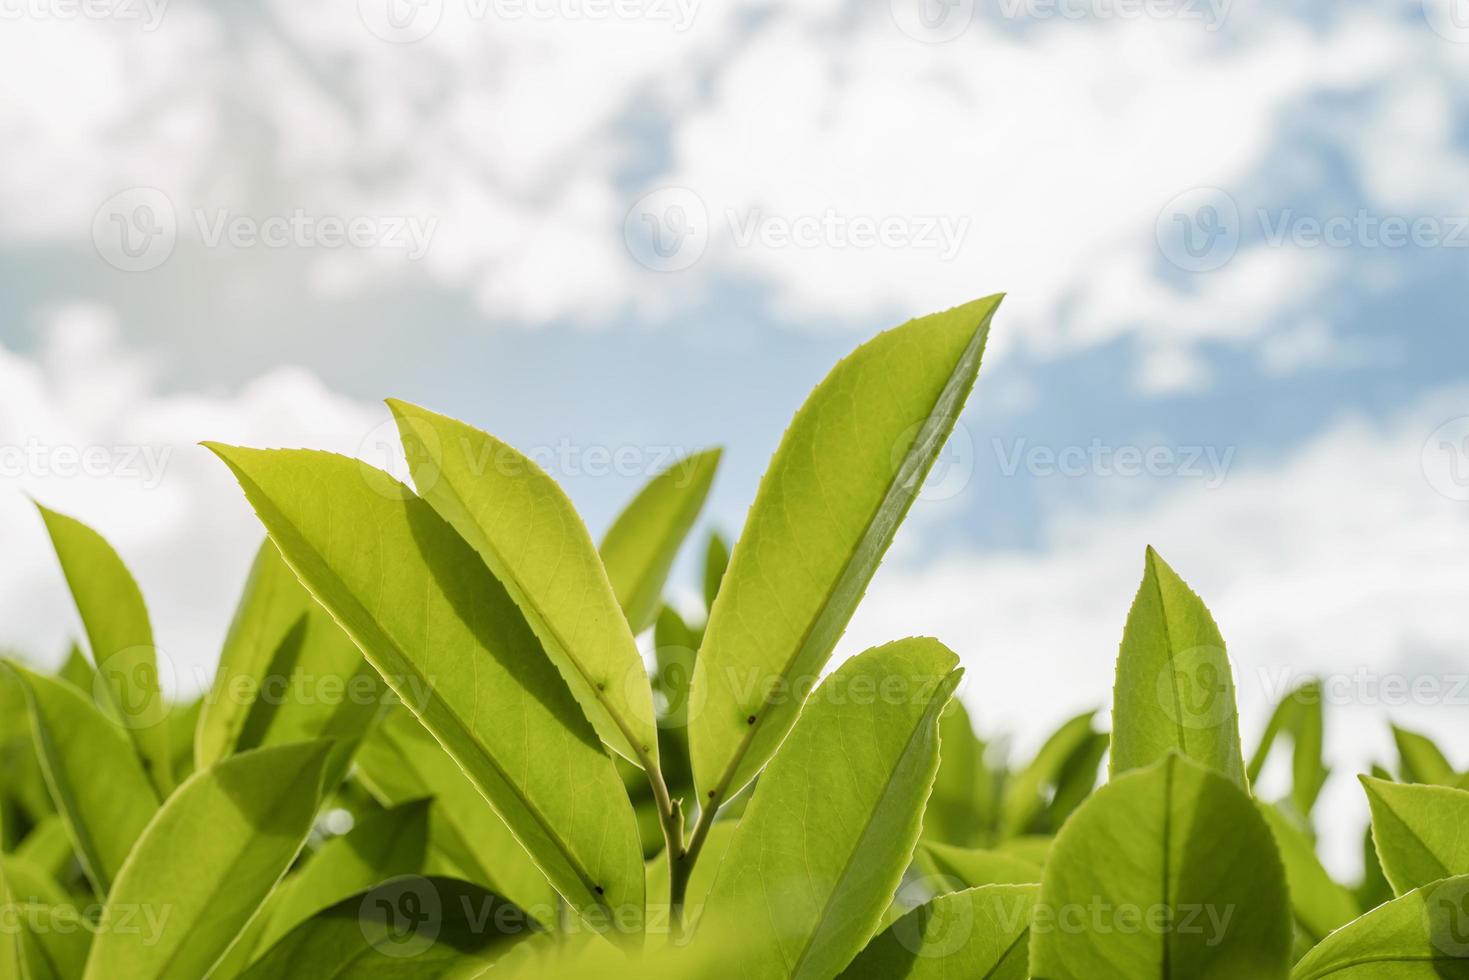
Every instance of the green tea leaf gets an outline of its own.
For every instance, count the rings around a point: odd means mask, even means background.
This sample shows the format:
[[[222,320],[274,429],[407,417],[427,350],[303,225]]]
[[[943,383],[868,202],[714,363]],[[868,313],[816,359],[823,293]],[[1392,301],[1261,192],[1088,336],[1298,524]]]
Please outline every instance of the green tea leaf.
[[[1393,725],[1391,730],[1400,758],[1400,777],[1404,782],[1411,783],[1464,787],[1461,782],[1463,778],[1452,766],[1440,748],[1426,736]]]
[[[784,739],[950,433],[977,376],[992,316],[1001,299],[995,296],[908,323],[876,336],[837,365],[810,395],[793,420],[763,478],[715,602],[697,663],[694,687],[704,707],[690,722],[691,751],[700,804],[720,806],[753,779]]]
[[[277,980],[284,977],[308,977],[312,980],[374,980],[391,977],[395,980],[466,980],[484,975],[507,951],[533,934],[534,924],[514,905],[478,886],[449,878],[408,876],[393,879],[345,899],[294,928],[245,973],[242,980]]]
[[[34,827],[15,850],[15,856],[41,869],[48,875],[54,878],[60,877],[70,865],[75,856],[69,832],[64,819],[58,812],[46,817]],[[148,788],[152,794],[151,783]]]
[[[1203,602],[1149,546],[1143,579],[1128,617],[1118,658],[1114,702],[1110,770],[1113,775],[1154,764],[1172,749],[1202,765],[1221,772],[1243,788],[1247,787],[1239,735],[1234,687],[1224,641]]]
[[[842,969],[870,938],[899,882],[917,841],[922,807],[938,766],[938,717],[958,681],[957,658],[934,639],[920,638],[898,641],[851,658],[819,687],[763,777],[734,835],[710,895],[706,917],[717,931],[740,925],[740,973],[747,978],[828,978]]]
[[[84,870],[99,896],[106,896],[137,839],[159,808],[159,799],[123,728],[101,713],[85,695],[63,681],[39,675],[13,663],[9,665],[26,689],[35,740],[48,786]]]
[[[174,787],[167,727],[164,722],[167,709],[160,691],[158,655],[144,601],[137,584],[115,550],[99,534],[81,522],[38,505],[82,621],[100,679],[93,696],[105,699],[125,726],[160,796],[166,796]]]
[[[430,800],[418,800],[369,816],[344,835],[332,838],[307,860],[300,871],[287,877],[271,894],[240,940],[232,948],[226,959],[244,966],[262,951],[270,949],[295,927],[346,899],[395,877],[422,873],[426,854]],[[239,970],[222,971],[217,967],[210,980],[239,974]]]
[[[360,740],[381,709],[384,690],[381,680],[351,640],[301,585],[268,539],[259,550],[222,654],[220,666],[199,724],[196,762],[207,765],[236,751],[324,738],[336,740],[323,785],[333,786],[344,772]]]
[[[1429,884],[1374,909],[1327,937],[1296,964],[1290,980],[1317,980],[1326,976],[1338,980],[1436,980],[1469,977],[1469,876],[1460,876]]]
[[[986,841],[994,821],[997,784],[985,761],[985,746],[976,736],[968,714],[959,698],[951,698],[940,719],[940,765],[925,811],[921,836],[924,840],[960,846],[969,846]]]
[[[1078,809],[1056,839],[1044,871],[1040,902],[1034,911],[1031,974],[1051,980],[1132,980],[1143,977],[1171,980],[1268,980],[1287,976],[1291,950],[1291,913],[1284,875],[1270,830],[1247,795],[1233,782],[1172,752],[1151,766],[1117,777]]]
[[[144,831],[119,874],[101,915],[110,922],[128,914],[140,925],[137,929],[103,929],[93,943],[83,980],[199,980],[220,959],[290,865],[304,843],[318,806],[322,771],[330,745],[318,742],[256,750],[233,756],[191,776],[164,805]]]
[[[1039,884],[1042,876],[1042,864],[1030,861],[1025,857],[998,850],[956,847],[935,842],[922,842],[915,855],[915,862],[928,878],[931,891],[939,894],[993,884]]]
[[[282,555],[317,600],[332,613],[391,687],[473,781],[548,879],[575,910],[604,922],[609,908],[623,916],[643,906],[643,867],[634,817],[611,759],[504,587],[459,536],[430,506],[381,472],[369,480],[358,461],[326,453],[286,450],[267,451],[211,446],[233,470]],[[614,616],[624,633],[627,625],[618,610]]]
[[[1464,832],[1469,823],[1469,791],[1435,785],[1398,783],[1362,776],[1361,781],[1367,793],[1372,817],[1372,831],[1382,868],[1396,895],[1401,895],[1440,879],[1469,873],[1469,838]]]
[[[228,631],[211,691],[207,695],[196,738],[196,767],[203,769],[241,748],[240,737],[268,673],[273,658],[310,607],[311,598],[268,539],[262,543],[251,566],[242,597]]]
[[[1027,954],[1031,912],[1039,890],[1035,885],[1006,885],[975,888],[941,896],[911,911],[873,939],[840,976],[846,980],[884,980],[901,977],[907,980],[948,980],[961,977],[994,980],[1025,980],[1029,976]]]
[[[1279,702],[1269,720],[1258,745],[1247,766],[1246,773],[1249,784],[1255,785],[1270,754],[1280,735],[1289,734],[1293,747],[1291,803],[1303,818],[1308,818],[1329,774],[1322,753],[1324,733],[1323,694],[1320,680],[1312,679],[1303,683]]]
[[[1257,801],[1257,807],[1272,831],[1284,868],[1296,924],[1313,944],[1358,916],[1361,912],[1351,892],[1333,880],[1320,862],[1311,839],[1276,807]]]
[[[1068,763],[1080,752],[1092,753],[1088,749],[1097,734],[1091,727],[1095,712],[1089,711],[1068,720],[1046,741],[1033,760],[1005,785],[1001,807],[1001,829],[1004,836],[1016,836],[1037,829],[1033,825],[1048,799],[1047,791],[1054,791]]]
[[[366,740],[356,759],[359,775],[383,805],[398,807],[427,796],[434,799],[430,820],[430,840],[460,875],[505,897],[540,921],[556,906],[556,893],[502,820],[488,805],[465,773],[408,711],[399,707],[392,711]]]
[[[608,577],[634,634],[640,633],[653,625],[665,584],[679,547],[687,536],[705,502],[721,457],[721,450],[714,449],[680,459],[654,477],[614,520],[598,549]]]
[[[730,556],[728,543],[718,531],[711,531],[706,546],[703,569],[703,592],[706,609],[712,609],[728,565]]]
[[[396,400],[388,400],[400,430],[414,480],[423,498],[471,545],[517,605],[600,737],[618,754],[646,769],[656,765],[658,754],[651,690],[636,643],[585,525],[557,483],[526,456],[492,436],[463,423]]]

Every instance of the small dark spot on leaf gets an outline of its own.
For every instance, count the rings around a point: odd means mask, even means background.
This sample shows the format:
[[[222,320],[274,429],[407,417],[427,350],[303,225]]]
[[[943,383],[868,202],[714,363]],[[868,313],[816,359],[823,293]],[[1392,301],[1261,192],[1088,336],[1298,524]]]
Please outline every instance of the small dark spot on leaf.
[[[751,725],[755,724],[756,720],[756,715],[751,715],[747,717],[747,724]]]
[[[595,886],[595,892],[599,895],[604,895],[604,890],[602,886],[598,885],[599,886]]]

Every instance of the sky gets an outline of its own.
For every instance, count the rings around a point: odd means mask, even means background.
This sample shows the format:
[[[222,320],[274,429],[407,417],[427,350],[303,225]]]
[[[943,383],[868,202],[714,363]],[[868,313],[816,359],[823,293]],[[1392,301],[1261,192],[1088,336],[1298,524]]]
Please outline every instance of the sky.
[[[901,635],[935,634],[959,652],[969,672],[961,692],[984,736],[1007,733],[1024,753],[1071,713],[1107,707],[1120,632],[1151,543],[1208,602],[1231,649],[1248,752],[1274,700],[1309,674],[1327,677],[1330,763],[1323,844],[1333,868],[1354,869],[1366,808],[1351,773],[1392,757],[1388,719],[1446,738],[1456,764],[1469,768],[1469,679],[1469,331],[1469,3],[1464,0],[806,0],[791,4],[694,0],[360,0],[170,4],[163,0],[0,0],[0,282],[0,645],[54,663],[79,627],[28,494],[101,529],[137,574],[180,692],[204,687],[261,531],[235,485],[198,440],[333,449],[392,466],[386,397],[401,397],[471,421],[545,461],[599,534],[646,477],[677,454],[719,444],[727,450],[704,523],[734,536],[789,417],[834,361],[881,329],[994,292],[1006,292],[978,385],[945,456],[838,648],[838,658]],[[677,600],[695,598],[692,559],[677,568]]]

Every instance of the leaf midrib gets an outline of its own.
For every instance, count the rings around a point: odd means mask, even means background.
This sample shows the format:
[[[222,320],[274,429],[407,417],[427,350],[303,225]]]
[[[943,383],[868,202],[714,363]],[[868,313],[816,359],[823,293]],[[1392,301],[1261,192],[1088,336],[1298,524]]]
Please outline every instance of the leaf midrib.
[[[653,766],[651,747],[643,747],[631,731],[619,712],[613,708],[602,689],[590,678],[588,669],[572,651],[571,647],[541,611],[541,604],[534,601],[510,562],[504,558],[471,509],[441,460],[439,464],[442,482],[448,489],[449,494],[478,532],[478,536],[485,542],[485,550],[470,544],[490,571],[509,591],[537,635],[545,643],[548,637],[577,672],[586,688],[616,726],[636,756],[635,760],[647,771]],[[605,581],[605,571],[602,577],[623,622],[621,611],[609,582]],[[423,423],[422,418],[409,418],[413,423]],[[481,435],[499,443],[486,433]],[[550,475],[541,473],[548,480]]]
[[[556,847],[581,882],[587,896],[597,905],[611,910],[595,891],[596,881],[537,806],[528,798],[477,736],[437,694],[424,675],[387,630],[376,624],[376,620],[346,586],[323,557],[320,561],[322,567],[346,596],[349,602],[356,607],[393,649],[405,669],[403,673],[410,674],[429,692],[428,697],[442,706],[449,720],[499,777],[502,783],[532,816],[543,833]],[[360,642],[356,632],[334,613],[323,596],[302,576],[294,561],[286,555],[285,549],[280,549],[282,558],[318,603],[350,637],[386,682],[389,675],[364,643]],[[251,484],[263,506],[267,507],[303,542],[309,540],[293,520],[272,504],[256,482],[240,472],[240,477]],[[406,705],[413,699],[404,697],[399,688],[389,683]],[[440,742],[445,751],[459,764],[459,760],[448,746]],[[540,864],[530,850],[525,848],[539,869]],[[507,827],[515,834],[514,828],[507,822]],[[421,716],[413,712],[421,723]],[[476,783],[476,790],[483,794]]]
[[[870,810],[856,845],[851,849],[817,918],[815,927],[808,936],[792,968],[792,976],[797,977],[827,919],[831,909],[859,854],[865,852],[868,839],[878,815],[887,804],[895,781],[909,760],[915,745],[934,718],[934,707],[945,688],[953,677],[955,671],[950,671],[935,688],[928,705],[911,730],[902,750],[889,770],[875,804]]]
[[[964,397],[961,388],[972,387],[972,378],[967,384],[963,379],[971,373],[966,368],[973,362],[976,366],[973,374],[977,376],[996,303],[983,318],[945,382],[883,496],[867,523],[862,535],[847,556],[842,573],[828,590],[795,649],[776,674],[783,679],[809,649],[813,638],[829,616],[833,599],[862,572],[856,570],[856,560],[886,529],[878,530],[878,525],[894,499],[904,495],[900,489],[917,465],[914,451],[942,409],[949,409]],[[763,727],[775,690],[764,692],[754,714],[755,722],[748,725],[718,780],[709,792],[709,801],[716,806],[720,805],[731,780],[758,733]],[[901,520],[898,516],[890,524],[894,534]],[[909,507],[917,492],[916,488],[907,495]],[[879,562],[874,561],[867,577],[869,581]],[[738,552],[743,542],[743,534],[734,549]],[[733,553],[726,569],[735,565]]]

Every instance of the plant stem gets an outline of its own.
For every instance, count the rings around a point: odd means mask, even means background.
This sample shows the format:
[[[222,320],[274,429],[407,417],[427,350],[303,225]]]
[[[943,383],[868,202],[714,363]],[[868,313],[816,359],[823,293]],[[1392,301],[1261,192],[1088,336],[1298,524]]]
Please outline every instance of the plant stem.
[[[686,892],[690,875],[704,843],[718,808],[716,803],[702,809],[690,836],[688,846],[677,851],[670,851],[669,871],[670,875],[670,917],[674,925],[676,937],[683,938],[685,925],[683,912]]]

